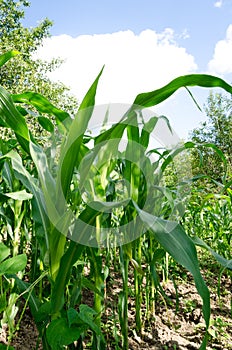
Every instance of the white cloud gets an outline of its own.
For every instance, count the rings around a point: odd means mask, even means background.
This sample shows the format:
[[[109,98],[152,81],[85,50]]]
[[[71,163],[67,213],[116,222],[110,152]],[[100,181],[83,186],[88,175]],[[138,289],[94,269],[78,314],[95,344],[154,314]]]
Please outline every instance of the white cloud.
[[[183,40],[188,39],[190,38],[190,35],[187,29],[185,28],[181,34],[179,36],[180,39],[185,39]]]
[[[226,34],[226,38],[217,42],[215,46],[213,59],[209,62],[208,67],[210,72],[214,74],[225,74],[232,73],[232,23],[227,29]]]
[[[57,70],[51,74],[52,78],[60,81],[69,86],[80,100],[84,95],[102,67],[105,63],[105,68],[99,84],[97,95],[96,103],[107,103],[111,102],[132,103],[137,93],[153,90],[162,86],[177,76],[195,72],[197,67],[193,56],[187,53],[185,48],[179,47],[174,38],[174,32],[171,28],[167,28],[164,32],[160,33],[150,30],[142,31],[139,35],[135,35],[132,31],[122,31],[110,34],[90,35],[82,35],[75,38],[67,35],[54,36],[45,40],[44,45],[37,51],[37,57],[49,60],[50,58],[59,56],[65,59],[65,63]]]
[[[220,8],[222,7],[223,3],[223,1],[221,0],[219,0],[215,2],[214,5],[215,7]]]

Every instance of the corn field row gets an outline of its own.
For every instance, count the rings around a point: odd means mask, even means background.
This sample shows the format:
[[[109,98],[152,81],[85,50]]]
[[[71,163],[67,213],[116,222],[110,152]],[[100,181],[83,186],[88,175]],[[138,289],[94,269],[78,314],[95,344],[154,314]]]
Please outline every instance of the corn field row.
[[[8,345],[12,340],[28,307],[38,330],[37,348],[41,347],[46,350],[71,349],[129,349],[129,303],[133,302],[134,316],[134,333],[139,338],[147,326],[156,316],[157,303],[162,302],[168,307],[169,301],[162,286],[170,279],[175,285],[175,272],[178,266],[192,276],[197,291],[202,301],[202,315],[206,325],[199,349],[206,349],[210,324],[210,293],[202,275],[198,255],[207,254],[220,266],[219,287],[220,292],[220,277],[224,272],[231,279],[232,260],[231,241],[232,204],[231,175],[227,170],[227,161],[221,151],[213,144],[204,145],[220,156],[225,168],[220,184],[202,175],[191,177],[191,150],[199,147],[192,142],[172,144],[175,136],[167,119],[151,113],[146,117],[146,110],[162,102],[182,87],[200,86],[210,88],[219,87],[232,94],[232,86],[214,76],[196,74],[179,77],[160,89],[138,95],[131,106],[122,113],[116,105],[117,122],[109,122],[109,109],[103,112],[94,104],[99,80],[104,73],[103,68],[85,96],[74,119],[67,112],[59,110],[41,95],[33,92],[11,95],[0,86],[0,121],[2,137],[0,143],[0,229],[0,304],[1,326],[8,324]],[[18,52],[10,51],[0,57],[0,64],[5,65],[9,59],[17,59]],[[153,138],[161,133],[166,141],[168,136],[171,143],[165,146],[156,145]],[[95,132],[90,127],[96,113],[97,118]],[[199,191],[199,183],[206,185]],[[12,348],[6,344],[4,348]]]

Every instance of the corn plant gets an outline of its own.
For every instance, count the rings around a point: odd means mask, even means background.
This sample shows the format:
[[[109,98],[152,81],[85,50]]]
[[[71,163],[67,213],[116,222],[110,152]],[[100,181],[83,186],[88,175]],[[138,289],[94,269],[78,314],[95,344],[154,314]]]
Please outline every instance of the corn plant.
[[[172,160],[185,149],[196,146],[192,144],[178,145],[176,149],[152,150],[159,157],[153,161],[149,155],[149,144],[152,133],[159,121],[163,121],[167,129],[172,134],[171,128],[166,118],[151,117],[148,121],[144,120],[143,111],[162,102],[182,87],[198,86],[205,87],[220,87],[232,94],[232,87],[220,78],[208,75],[187,75],[175,79],[165,86],[155,91],[139,94],[118,122],[92,136],[87,130],[95,109],[95,97],[99,80],[103,73],[102,69],[85,96],[74,119],[65,112],[58,109],[42,96],[29,91],[18,95],[11,95],[1,87],[0,92],[0,119],[2,127],[11,129],[15,134],[17,146],[1,155],[0,161],[13,172],[20,185],[34,196],[31,200],[35,239],[38,245],[41,279],[46,291],[36,289],[32,280],[29,284],[15,277],[18,288],[27,298],[43,344],[43,348],[51,350],[77,347],[82,349],[82,340],[92,334],[92,346],[96,349],[104,349],[107,345],[101,329],[101,319],[104,308],[104,288],[106,277],[103,261],[103,252],[107,252],[108,257],[104,260],[108,261],[111,248],[117,256],[115,247],[119,246],[119,259],[123,285],[119,298],[119,315],[122,338],[122,349],[128,349],[128,303],[129,293],[128,285],[129,265],[133,266],[135,273],[136,311],[137,333],[142,330],[141,301],[142,259],[144,254],[150,268],[151,279],[147,278],[151,291],[149,304],[146,308],[154,311],[155,288],[160,286],[155,267],[159,256],[166,252],[193,275],[196,287],[203,303],[202,309],[206,325],[206,333],[200,348],[206,349],[210,312],[210,298],[208,289],[200,272],[196,249],[196,245],[206,248],[226,267],[232,269],[231,262],[214,253],[204,242],[197,238],[192,239],[178,222],[180,207],[175,193],[168,189],[161,181],[163,173]],[[34,134],[27,121],[29,116],[34,116],[42,128],[48,132],[49,137],[41,140],[38,134]],[[81,303],[81,290],[86,287],[94,292],[94,303],[92,307]],[[85,263],[86,259],[90,266],[89,280],[83,276],[81,268]],[[0,57],[0,64],[15,56],[16,52],[10,52]],[[149,253],[144,252],[142,245],[145,241],[149,246]],[[126,146],[121,150],[121,142],[126,136]],[[104,127],[105,115],[100,122]],[[160,251],[154,241],[159,243]],[[48,117],[53,118],[52,124]]]
[[[15,325],[15,318],[18,311],[18,307],[16,303],[19,298],[19,295],[13,291],[13,286],[11,276],[25,269],[27,261],[27,258],[25,254],[20,254],[12,256],[14,257],[9,257],[10,253],[10,249],[2,242],[0,242],[0,289],[1,293],[0,300],[0,313],[2,313],[1,324],[1,329],[6,323],[9,328],[9,338],[11,339],[16,328]]]

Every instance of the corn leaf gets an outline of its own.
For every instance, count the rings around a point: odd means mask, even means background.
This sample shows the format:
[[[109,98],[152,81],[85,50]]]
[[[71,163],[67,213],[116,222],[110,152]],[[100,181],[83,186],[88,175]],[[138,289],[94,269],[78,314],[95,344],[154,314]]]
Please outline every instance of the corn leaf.
[[[0,242],[0,263],[7,258],[10,254],[10,249],[5,245],[3,244],[5,243]]]
[[[228,260],[226,259],[222,256],[217,253],[212,249],[202,240],[198,237],[196,236],[191,238],[195,245],[199,246],[209,251],[216,260],[225,268],[232,270],[232,260]]]
[[[229,93],[232,94],[232,86],[227,83],[222,79],[214,76],[203,74],[190,74],[192,75],[187,75],[179,77],[173,80],[162,88],[149,92],[139,94],[135,99],[133,104],[144,107],[150,107],[159,104],[165,100],[182,87],[196,86],[208,88],[213,88],[217,87],[222,88]]]
[[[98,82],[103,71],[103,67],[102,69],[90,88],[85,96],[73,121],[70,127],[70,129],[64,144],[63,143],[60,158],[59,170],[58,171],[57,188],[58,198],[61,190],[66,199],[68,193],[71,181],[73,174],[74,168],[77,164],[77,162],[83,139],[84,134],[86,130],[94,108],[96,91],[97,90]]]
[[[0,118],[6,126],[11,128],[16,134],[16,136],[19,136],[18,140],[24,149],[28,152],[28,141],[30,140],[28,127],[24,118],[16,108],[10,95],[4,88],[0,86]],[[21,142],[23,138],[24,142]]]
[[[43,196],[45,200],[43,203],[45,205],[44,209],[48,215],[50,220],[51,218],[56,221],[59,218],[59,214],[56,209],[54,205],[55,201],[55,181],[52,176],[49,170],[48,163],[46,155],[41,147],[30,142],[30,152],[33,160],[37,169],[39,177],[42,190]],[[51,275],[54,280],[59,268],[59,263],[64,251],[64,247],[66,239],[65,235],[64,235],[58,231],[56,226],[49,225],[47,228],[48,236],[49,247],[50,263]]]
[[[200,272],[198,260],[195,246],[193,242],[187,235],[181,225],[177,223],[164,220],[156,217],[142,210],[134,203],[140,218],[145,225],[152,233],[156,239],[164,248],[175,260],[177,262],[187,269],[193,276],[197,290],[202,299],[203,303],[203,314],[205,321],[207,330],[209,326],[210,314],[210,293]],[[207,334],[207,332],[203,341],[201,349],[205,349]]]
[[[0,156],[0,160],[3,159],[10,159],[11,161],[12,167],[15,173],[16,178],[21,181],[24,186],[31,192],[36,200],[38,206],[39,212],[43,225],[46,241],[47,247],[49,250],[49,243],[48,234],[47,228],[49,227],[49,223],[48,218],[45,211],[46,206],[45,204],[45,200],[42,192],[39,186],[38,180],[37,180],[27,171],[23,165],[20,155],[13,151],[10,151],[10,152],[1,157]]]
[[[39,93],[31,92],[24,92],[26,93],[18,94],[14,94],[13,93],[12,98],[15,103],[22,103],[26,104],[31,105],[36,108],[38,112],[43,113],[49,114],[50,115],[54,115],[60,122],[64,122],[66,119],[71,121],[71,119],[68,113],[61,110],[54,106],[50,101],[40,94]]]
[[[14,274],[25,269],[27,262],[27,258],[25,254],[19,254],[19,255],[9,258],[4,261],[0,263],[0,276],[4,274]]]
[[[60,266],[54,285],[54,287],[52,291],[51,300],[51,313],[53,314],[57,314],[62,308],[64,304],[64,294],[66,287],[67,284],[71,274],[71,271],[72,267],[75,263],[80,257],[85,247],[84,246],[73,241],[71,241],[69,247],[61,259]]]
[[[20,54],[20,52],[15,50],[11,50],[1,55],[0,56],[0,67],[2,66],[8,61],[12,58]]]
[[[47,118],[45,117],[39,116],[38,119],[39,124],[46,130],[49,132],[53,132],[54,130],[54,126],[52,122]]]
[[[31,199],[33,196],[33,195],[27,192],[25,191],[27,190],[21,190],[23,191],[12,192],[4,193],[4,195],[15,200],[21,200],[19,201],[27,200]]]

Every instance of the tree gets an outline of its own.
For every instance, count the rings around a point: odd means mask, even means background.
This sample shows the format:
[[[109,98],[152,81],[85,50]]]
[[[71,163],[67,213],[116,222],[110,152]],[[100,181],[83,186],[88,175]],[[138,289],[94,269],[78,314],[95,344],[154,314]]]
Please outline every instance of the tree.
[[[194,129],[191,133],[191,140],[199,144],[210,143],[215,144],[223,153],[227,161],[230,176],[231,176],[232,162],[232,100],[226,96],[219,93],[210,93],[205,107],[205,111],[208,119],[199,126],[200,127]],[[215,152],[212,148],[200,147],[203,157],[203,169],[204,173],[216,179],[220,180],[223,174],[224,168],[222,159],[219,154]],[[195,168],[199,162],[199,158],[198,154],[195,150],[193,154]]]
[[[41,21],[39,25],[33,28],[27,28],[23,26],[21,22],[25,14],[24,8],[30,6],[29,1],[25,0],[16,1],[12,0],[0,0],[0,54],[13,49],[18,50],[21,54],[2,67],[0,71],[0,84],[5,88],[12,93],[21,93],[25,91],[32,91],[40,93],[46,97],[58,107],[65,110],[70,113],[75,113],[77,106],[76,98],[70,94],[69,89],[61,83],[57,83],[53,82],[48,78],[47,73],[52,71],[61,65],[62,61],[57,57],[50,62],[45,62],[37,59],[33,59],[32,55],[42,43],[44,39],[50,36],[49,31],[53,23],[47,18]]]

